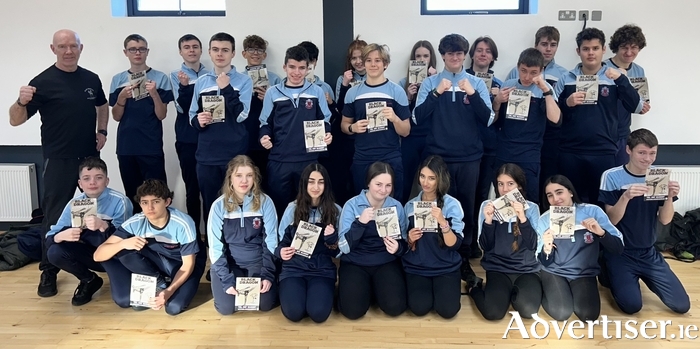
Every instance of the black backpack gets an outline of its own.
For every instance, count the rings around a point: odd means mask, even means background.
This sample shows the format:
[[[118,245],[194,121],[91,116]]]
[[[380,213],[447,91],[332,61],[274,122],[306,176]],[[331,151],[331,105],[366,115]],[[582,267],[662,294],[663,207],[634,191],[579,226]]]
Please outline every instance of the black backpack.
[[[656,246],[657,250],[669,252],[673,254],[676,259],[691,262],[700,258],[700,208],[685,212],[687,213],[683,216],[676,212],[670,224],[661,228],[663,229],[658,230]]]

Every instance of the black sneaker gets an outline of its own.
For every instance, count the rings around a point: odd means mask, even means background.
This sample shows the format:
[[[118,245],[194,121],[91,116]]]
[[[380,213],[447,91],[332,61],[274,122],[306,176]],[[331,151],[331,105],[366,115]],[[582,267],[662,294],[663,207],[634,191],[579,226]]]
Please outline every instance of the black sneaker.
[[[466,281],[466,294],[470,294],[472,289],[476,287],[478,288],[482,288],[483,286],[483,279],[475,275],[473,275],[467,280]]]
[[[207,281],[211,282],[211,269],[208,269],[206,273],[205,278]]]
[[[103,279],[97,275],[93,273],[93,279],[88,282],[81,281],[75,291],[71,303],[75,306],[80,306],[88,303],[92,300],[92,296],[102,287],[103,283]]]
[[[49,297],[57,295],[57,274],[47,271],[43,271],[40,278],[40,283],[38,286],[37,294],[41,297]]]

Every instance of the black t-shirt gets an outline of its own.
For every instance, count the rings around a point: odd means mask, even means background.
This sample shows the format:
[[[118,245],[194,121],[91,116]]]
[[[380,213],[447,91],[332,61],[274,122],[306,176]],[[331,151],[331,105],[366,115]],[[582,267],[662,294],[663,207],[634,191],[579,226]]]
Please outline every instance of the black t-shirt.
[[[96,144],[96,111],[95,107],[104,105],[107,101],[99,77],[94,73],[81,67],[74,72],[65,72],[52,65],[30,81],[29,85],[36,88],[36,92],[27,107],[27,114],[29,118],[39,111],[42,123],[41,132],[43,154],[45,158],[76,158],[97,155]]]

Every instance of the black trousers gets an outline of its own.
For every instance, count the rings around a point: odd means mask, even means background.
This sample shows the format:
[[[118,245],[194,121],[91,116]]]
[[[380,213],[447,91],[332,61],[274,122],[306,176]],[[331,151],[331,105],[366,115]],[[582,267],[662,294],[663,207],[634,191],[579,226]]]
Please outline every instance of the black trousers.
[[[165,167],[164,154],[159,155],[117,155],[120,173],[124,187],[125,194],[132,202],[134,209],[134,214],[142,212],[140,205],[135,199],[137,189],[146,179],[158,179],[167,182]]]
[[[347,262],[341,261],[338,274],[338,286],[339,296],[338,303],[340,312],[346,317],[353,320],[364,316],[368,310],[373,300],[375,300],[383,312],[390,316],[398,316],[406,310],[407,306],[406,284],[403,269],[398,259],[382,265],[370,267],[362,266]]]
[[[509,274],[490,271],[486,273],[486,285],[483,289],[478,287],[471,288],[470,296],[472,297],[477,308],[484,318],[488,320],[502,320],[512,303],[514,310],[518,311],[522,318],[530,318],[539,311],[542,297],[542,287],[539,276],[535,273],[517,274]]]
[[[465,226],[463,231],[464,237],[462,244],[458,250],[459,253],[464,260],[470,258],[472,237],[475,221],[474,217],[475,209],[475,202],[480,166],[480,160],[475,161],[459,163],[448,163],[447,165],[450,176],[450,185],[449,194],[456,198],[460,203],[463,209],[464,215],[463,221]]]
[[[202,203],[200,199],[200,189],[197,178],[196,163],[195,155],[197,148],[197,143],[190,143],[176,142],[175,145],[176,152],[178,156],[182,178],[185,185],[186,195],[186,205],[187,213],[195,222],[198,238],[200,235],[199,230],[201,219],[201,211]]]
[[[596,277],[582,277],[572,280],[543,271],[540,271],[540,277],[542,282],[543,292],[542,306],[547,313],[553,318],[558,321],[562,321],[566,320],[574,313],[581,321],[593,320],[597,319],[600,314],[601,302]]]
[[[450,273],[429,277],[408,273],[406,273],[408,307],[416,316],[423,316],[434,309],[438,315],[445,319],[449,319],[457,315],[461,307],[461,281],[459,269]]]

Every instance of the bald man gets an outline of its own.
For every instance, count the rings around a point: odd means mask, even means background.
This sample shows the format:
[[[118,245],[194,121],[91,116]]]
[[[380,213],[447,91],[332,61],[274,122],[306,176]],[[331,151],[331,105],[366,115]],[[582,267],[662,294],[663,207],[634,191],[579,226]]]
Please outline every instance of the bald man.
[[[41,116],[41,139],[44,162],[43,176],[44,192],[42,207],[44,212],[43,229],[44,234],[56,223],[64,207],[73,197],[77,186],[80,163],[89,156],[98,156],[106,141],[109,109],[100,78],[95,74],[77,65],[84,46],[76,32],[66,29],[55,32],[50,48],[56,56],[56,62],[31,80],[29,84],[20,88],[18,100],[9,108],[10,122],[11,126],[18,126],[24,123],[38,111]],[[49,263],[46,257],[46,242],[42,241],[42,259],[39,268],[42,272],[37,294],[42,297],[49,297],[57,294],[56,278],[59,269]]]

